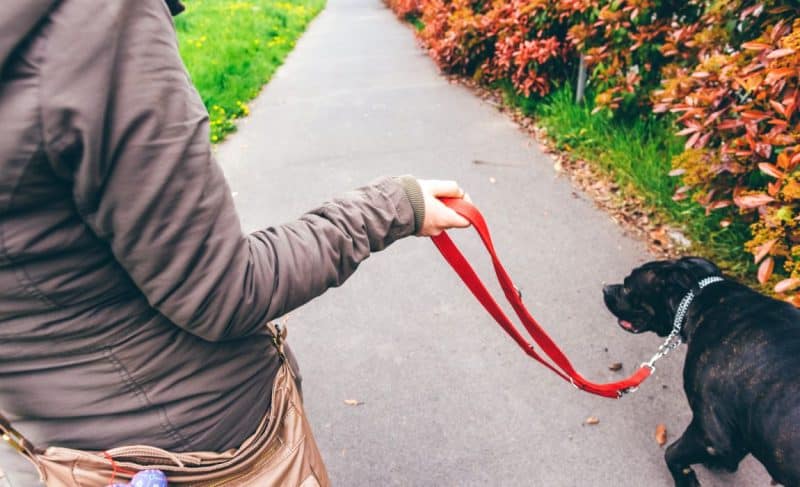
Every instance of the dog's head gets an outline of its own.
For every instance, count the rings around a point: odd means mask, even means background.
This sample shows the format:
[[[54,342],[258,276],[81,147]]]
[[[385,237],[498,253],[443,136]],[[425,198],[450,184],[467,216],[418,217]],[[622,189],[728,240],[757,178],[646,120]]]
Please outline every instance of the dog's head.
[[[608,285],[603,288],[605,305],[618,318],[620,326],[628,332],[637,333],[652,331],[661,336],[667,336],[672,329],[677,306],[689,290],[696,286],[699,281],[707,277],[721,275],[720,270],[710,261],[695,257],[688,257],[677,260],[653,261],[633,270],[631,274],[625,278],[623,284]]]

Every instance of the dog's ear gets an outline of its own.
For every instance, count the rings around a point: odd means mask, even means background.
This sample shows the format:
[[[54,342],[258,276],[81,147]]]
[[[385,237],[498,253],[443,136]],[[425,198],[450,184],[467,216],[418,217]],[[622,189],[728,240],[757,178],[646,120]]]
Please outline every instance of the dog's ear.
[[[706,259],[699,257],[690,256],[682,258],[677,263],[683,268],[690,272],[697,281],[706,277],[715,276],[719,276],[722,274],[720,269],[712,262]]]
[[[673,298],[679,294],[694,288],[698,282],[705,278],[713,276],[721,276],[721,271],[716,265],[706,259],[698,257],[684,257],[676,261],[666,281],[671,294]]]

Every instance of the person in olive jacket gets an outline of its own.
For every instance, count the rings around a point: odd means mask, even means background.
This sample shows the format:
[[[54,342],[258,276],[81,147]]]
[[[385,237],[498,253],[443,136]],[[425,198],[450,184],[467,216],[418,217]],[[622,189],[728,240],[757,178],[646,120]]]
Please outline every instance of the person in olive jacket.
[[[464,197],[457,183],[387,177],[327,202],[291,223],[243,234],[224,175],[211,154],[208,114],[181,61],[170,13],[180,9],[178,2],[159,0],[3,0],[0,18],[0,411],[37,446],[58,445],[99,451],[123,444],[147,444],[174,451],[207,450],[220,451],[237,446],[251,434],[270,406],[272,382],[280,364],[265,324],[345,281],[370,254],[407,235],[435,235],[447,228],[468,226],[468,222],[440,203],[437,196]],[[17,458],[3,446],[0,465],[12,482]]]

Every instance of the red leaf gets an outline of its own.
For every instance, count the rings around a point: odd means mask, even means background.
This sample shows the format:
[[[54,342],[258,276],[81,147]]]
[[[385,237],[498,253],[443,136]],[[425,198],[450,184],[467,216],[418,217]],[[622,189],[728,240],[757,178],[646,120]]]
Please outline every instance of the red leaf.
[[[761,171],[766,174],[775,178],[782,178],[786,175],[774,165],[769,163],[761,163],[757,165]]]
[[[764,112],[756,110],[748,110],[742,112],[742,118],[755,122],[757,122],[767,118],[770,118],[768,114]]]
[[[780,80],[788,76],[792,75],[796,72],[796,68],[778,68],[776,69],[771,69],[768,73],[764,81],[766,85],[771,85]]]
[[[773,51],[766,56],[769,59],[777,59],[789,55],[794,54],[796,51],[790,48],[780,48],[782,49],[777,49]]]
[[[729,200],[720,200],[714,202],[707,206],[708,211],[712,211],[730,206],[733,203]]]
[[[761,284],[765,284],[769,279],[772,275],[774,268],[774,259],[771,257],[767,257],[761,264],[758,269],[757,276],[758,280]]]
[[[784,293],[795,289],[800,287],[800,279],[796,278],[789,278],[781,281],[775,285],[774,291],[777,293]]]
[[[786,106],[786,117],[787,119],[791,119],[792,115],[793,115],[797,105],[795,101],[790,101]]]
[[[695,144],[699,138],[701,134],[701,132],[695,132],[687,141],[685,145],[686,148],[694,148]]]
[[[707,144],[713,133],[714,132],[707,132],[703,135],[702,135],[696,143],[695,147],[698,148],[704,148]]]
[[[769,102],[773,109],[774,109],[783,116],[786,117],[785,107],[780,103],[774,100],[770,100],[770,102]]]
[[[760,42],[750,41],[751,42],[746,42],[741,45],[741,47],[747,50],[762,51],[773,47],[769,44]]]
[[[772,150],[772,146],[767,143],[760,142],[756,144],[755,149],[755,153],[765,158],[770,158]]]
[[[764,243],[757,248],[754,254],[754,263],[757,264],[763,260],[769,253],[777,242],[777,239],[773,239]]]
[[[730,119],[720,122],[716,127],[720,130],[726,130],[736,128],[741,126],[744,124],[740,120],[734,119]]]
[[[743,209],[751,209],[759,207],[770,203],[775,201],[774,197],[764,194],[749,194],[751,195],[740,196],[733,198],[737,206]]]
[[[691,134],[701,130],[701,127],[697,126],[691,126],[693,127],[688,127],[678,132],[677,135],[682,136]]]
[[[676,190],[672,198],[675,201],[681,201],[687,198],[690,190],[692,188],[689,186],[682,186]]]

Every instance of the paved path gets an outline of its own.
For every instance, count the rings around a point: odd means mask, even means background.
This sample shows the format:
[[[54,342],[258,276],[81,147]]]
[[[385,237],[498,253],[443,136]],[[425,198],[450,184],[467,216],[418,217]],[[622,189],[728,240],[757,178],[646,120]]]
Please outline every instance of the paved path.
[[[580,393],[525,357],[474,301],[427,240],[410,237],[368,260],[350,281],[293,314],[289,335],[303,368],[307,406],[333,480],[336,486],[430,485],[553,486],[671,486],[654,433],[657,423],[666,422],[672,441],[690,419],[680,384],[681,353],[660,365],[656,377],[632,396],[617,402]],[[621,360],[625,373],[652,353],[660,341],[654,336],[634,337],[621,332],[601,302],[601,282],[617,280],[649,257],[641,245],[623,236],[619,228],[554,172],[551,160],[504,116],[463,88],[444,81],[411,35],[378,0],[330,0],[327,9],[315,21],[229,142],[219,148],[219,157],[230,179],[246,230],[290,220],[326,198],[385,174],[412,173],[420,177],[457,178],[489,219],[502,258],[521,287],[529,307],[587,376],[601,381],[618,378],[606,365]],[[750,458],[736,476],[699,472],[706,486],[769,486],[763,468]],[[488,278],[488,265],[472,232],[459,232],[458,240]],[[581,426],[590,414],[601,418],[597,426]],[[344,405],[345,398],[365,401],[360,407]]]

